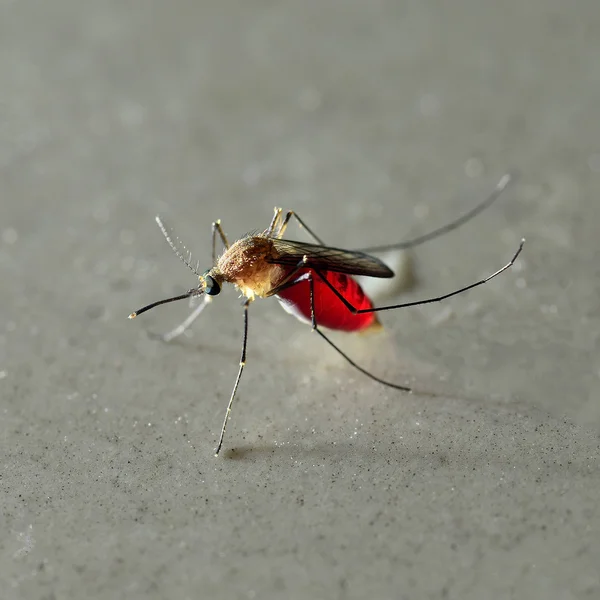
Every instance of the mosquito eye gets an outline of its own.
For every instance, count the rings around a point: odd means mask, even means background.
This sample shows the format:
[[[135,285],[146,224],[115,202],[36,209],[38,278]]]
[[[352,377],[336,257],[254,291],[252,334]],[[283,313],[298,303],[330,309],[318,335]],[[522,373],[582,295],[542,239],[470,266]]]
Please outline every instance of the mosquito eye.
[[[219,294],[221,290],[220,286],[214,278],[210,276],[205,276],[205,294],[210,296],[214,296]]]

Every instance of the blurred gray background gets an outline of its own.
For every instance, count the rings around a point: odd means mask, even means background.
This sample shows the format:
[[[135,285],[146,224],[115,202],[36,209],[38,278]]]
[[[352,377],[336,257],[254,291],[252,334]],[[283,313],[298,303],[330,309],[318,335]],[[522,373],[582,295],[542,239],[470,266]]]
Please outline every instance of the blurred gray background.
[[[600,598],[599,439],[600,225],[600,5],[594,0],[408,2],[351,0],[170,2],[0,0],[0,581],[3,598],[352,598]],[[363,377],[270,299],[251,305],[248,363],[221,458],[212,454],[239,360],[243,315],[234,289],[216,299],[189,335],[167,346],[147,334],[170,329],[189,312],[184,302],[162,307],[130,323],[126,316],[141,305],[193,287],[195,277],[173,256],[153,220],[163,213],[205,269],[210,266],[210,223],[219,217],[231,239],[267,225],[274,205],[295,209],[329,244],[351,248],[406,239],[458,217],[484,197],[507,170],[517,168],[522,176],[493,207],[462,229],[412,251],[417,284],[400,297],[408,301],[449,291],[502,267],[524,235],[529,240],[516,267],[484,287],[444,303],[383,314],[385,333],[377,336],[333,336],[354,359],[380,376],[439,396],[395,392]],[[307,239],[292,226],[290,236]]]

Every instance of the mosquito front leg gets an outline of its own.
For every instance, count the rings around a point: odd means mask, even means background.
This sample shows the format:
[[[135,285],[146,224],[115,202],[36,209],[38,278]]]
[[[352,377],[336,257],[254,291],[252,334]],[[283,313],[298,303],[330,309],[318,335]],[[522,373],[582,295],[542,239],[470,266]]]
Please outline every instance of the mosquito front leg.
[[[236,379],[229,401],[224,419],[218,444],[215,450],[215,456],[218,456],[222,446],[228,420],[230,416],[234,399],[240,382],[243,370],[245,366],[246,360],[247,337],[248,331],[248,311],[250,300],[246,300],[243,305],[244,309],[244,326],[242,352],[240,360],[238,373]]]
[[[218,232],[225,249],[229,249],[229,244],[224,232],[222,228],[220,219],[212,223],[212,261],[213,267],[216,263],[216,236]]]
[[[267,237],[273,237],[273,233],[275,229],[279,227],[279,222],[281,221],[281,217],[282,209],[275,206],[274,210],[274,214],[271,222],[269,226],[264,233]]]
[[[311,237],[320,245],[324,245],[324,243],[304,222],[294,211],[288,211],[285,216],[277,232],[274,236],[279,239],[283,237],[289,222],[292,216],[296,219],[300,228],[304,228]]]

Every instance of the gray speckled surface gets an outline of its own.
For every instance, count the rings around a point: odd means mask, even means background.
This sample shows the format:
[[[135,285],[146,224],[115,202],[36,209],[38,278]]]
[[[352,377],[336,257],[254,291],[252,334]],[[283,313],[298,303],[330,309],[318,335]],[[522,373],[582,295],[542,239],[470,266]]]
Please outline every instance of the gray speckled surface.
[[[343,1],[103,2],[0,0],[0,368],[1,460],[0,581],[3,598],[461,598],[599,598],[600,592],[599,354],[600,94],[600,7],[593,1],[412,3]],[[147,332],[167,330],[188,312],[182,302],[127,322],[131,309],[194,285],[193,277],[170,252],[152,219],[163,212],[198,258],[209,257],[211,221],[220,217],[231,238],[266,226],[274,204],[294,208],[331,244],[354,247],[400,239],[446,222],[475,204],[508,168],[521,170],[520,181],[494,207],[462,230],[412,252],[419,284],[403,296],[407,301],[453,289],[502,266],[524,235],[529,244],[515,269],[462,299],[383,315],[385,335],[336,339],[355,358],[382,376],[442,394],[436,398],[398,393],[364,379],[270,300],[252,305],[248,365],[221,458],[211,455],[237,365],[243,316],[232,289],[211,305],[191,335],[168,345],[149,339]]]

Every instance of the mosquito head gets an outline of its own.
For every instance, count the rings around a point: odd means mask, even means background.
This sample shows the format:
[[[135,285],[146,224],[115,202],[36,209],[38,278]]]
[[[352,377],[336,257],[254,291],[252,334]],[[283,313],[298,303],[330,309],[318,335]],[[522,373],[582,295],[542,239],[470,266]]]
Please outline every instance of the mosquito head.
[[[209,296],[215,296],[219,294],[221,290],[220,279],[212,270],[207,270],[201,275],[199,277],[198,295],[204,293]]]
[[[199,281],[198,286],[187,291],[186,293],[154,302],[130,314],[128,318],[132,319],[141,314],[157,306],[168,303],[192,297],[198,297],[204,294],[208,296],[215,296],[219,294],[221,290],[221,285],[222,277],[213,269],[209,269],[199,276]]]

